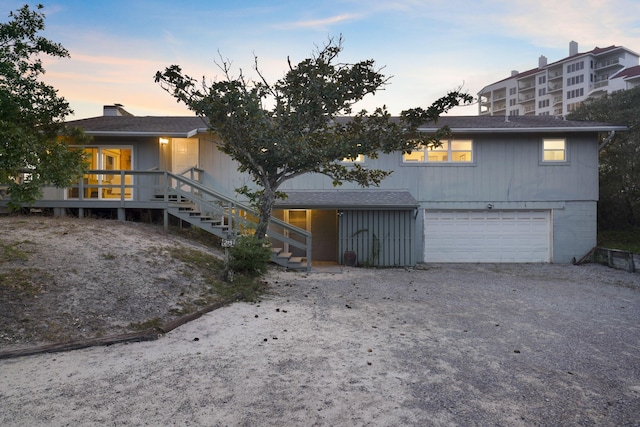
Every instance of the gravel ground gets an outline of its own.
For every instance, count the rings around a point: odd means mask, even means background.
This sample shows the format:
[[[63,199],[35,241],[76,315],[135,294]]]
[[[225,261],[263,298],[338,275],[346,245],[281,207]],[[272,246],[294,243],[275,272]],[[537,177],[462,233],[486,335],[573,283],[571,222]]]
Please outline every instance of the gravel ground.
[[[0,360],[0,426],[125,425],[290,426],[401,426],[640,426],[640,275],[593,265],[482,265],[431,265],[416,269],[348,269],[307,274],[271,271],[272,293],[257,304],[239,303],[214,311],[156,341]]]

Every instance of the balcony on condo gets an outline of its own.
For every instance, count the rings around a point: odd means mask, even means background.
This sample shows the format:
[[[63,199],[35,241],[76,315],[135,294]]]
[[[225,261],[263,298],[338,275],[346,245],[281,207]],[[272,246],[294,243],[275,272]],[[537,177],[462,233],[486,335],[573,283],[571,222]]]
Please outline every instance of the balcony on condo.
[[[616,68],[622,66],[621,62],[621,58],[617,57],[616,58],[612,58],[596,62],[595,65],[594,69],[600,71],[604,69]]]
[[[563,89],[562,80],[558,81],[560,82],[554,83],[549,83],[547,93],[551,93],[555,92],[560,91]]]
[[[534,100],[535,100],[535,93],[527,93],[525,94],[521,94],[518,99],[519,103],[523,103],[530,102]]]

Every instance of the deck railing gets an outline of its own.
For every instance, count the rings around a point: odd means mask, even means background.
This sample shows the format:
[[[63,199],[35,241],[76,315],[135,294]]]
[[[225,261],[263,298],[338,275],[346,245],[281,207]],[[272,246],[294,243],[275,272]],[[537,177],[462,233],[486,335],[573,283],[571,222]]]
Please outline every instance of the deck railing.
[[[205,185],[201,181],[204,170],[193,167],[176,174],[155,169],[145,171],[125,170],[88,170],[80,181],[65,189],[62,198],[42,198],[30,206],[34,208],[66,209],[125,209],[129,208],[146,209],[163,209],[165,214],[165,227],[169,226],[167,216],[184,204],[191,204],[195,210],[207,215],[216,215],[225,226],[224,231],[207,229],[222,238],[234,237],[251,232],[257,224],[258,213],[252,208]],[[311,264],[311,233],[272,216],[267,234],[272,245],[279,245],[297,248],[306,255],[308,269]],[[0,209],[7,208],[10,198],[5,194],[0,200]]]

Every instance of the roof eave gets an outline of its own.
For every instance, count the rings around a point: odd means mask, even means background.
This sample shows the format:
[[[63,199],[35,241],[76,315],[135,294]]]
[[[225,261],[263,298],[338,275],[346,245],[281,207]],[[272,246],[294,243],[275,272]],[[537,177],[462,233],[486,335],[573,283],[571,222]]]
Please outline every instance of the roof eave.
[[[122,137],[159,137],[182,138],[189,138],[194,136],[199,133],[203,132],[207,129],[194,129],[184,132],[141,131],[103,131],[99,130],[93,131],[89,130],[85,130],[84,133],[89,136]]]
[[[314,210],[316,209],[320,210],[324,209],[347,210],[411,210],[416,209],[420,206],[417,204],[406,205],[400,204],[389,205],[387,204],[382,205],[372,204],[358,204],[351,205],[333,204],[329,203],[325,204],[309,204],[297,203],[293,204],[281,203],[276,203],[273,208],[280,209],[310,209]]]
[[[461,128],[451,127],[451,132],[460,134],[469,133],[467,134],[488,133],[530,133],[534,132],[539,133],[556,133],[560,132],[569,133],[607,132],[614,131],[625,131],[629,129],[625,126],[594,126],[592,127],[529,127],[515,128],[511,127],[497,128]],[[418,131],[428,133],[435,133],[440,127],[430,127],[428,128],[418,128]]]

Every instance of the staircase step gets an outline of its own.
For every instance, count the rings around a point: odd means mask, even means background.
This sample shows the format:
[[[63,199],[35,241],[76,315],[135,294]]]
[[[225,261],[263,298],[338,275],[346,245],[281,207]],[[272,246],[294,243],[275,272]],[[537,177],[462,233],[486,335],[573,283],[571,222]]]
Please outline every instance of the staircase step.
[[[287,252],[280,252],[277,256],[277,258],[282,258],[287,259],[291,258],[292,254],[293,253]]]
[[[293,257],[289,258],[289,263],[292,264],[300,264],[303,262],[304,258],[302,257]]]
[[[223,219],[218,218],[206,217],[200,217],[200,221],[204,223],[208,223],[221,224],[223,223]]]

